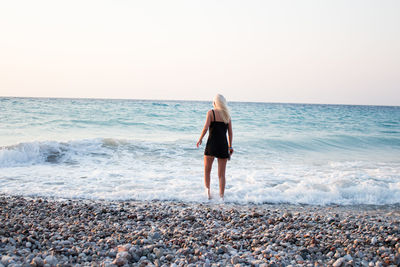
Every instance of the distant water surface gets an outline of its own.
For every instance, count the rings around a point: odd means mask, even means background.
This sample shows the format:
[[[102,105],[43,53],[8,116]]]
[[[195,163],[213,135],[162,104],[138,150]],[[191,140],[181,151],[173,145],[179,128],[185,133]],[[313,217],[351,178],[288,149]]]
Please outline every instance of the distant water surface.
[[[205,201],[203,178],[203,150],[195,147],[204,123],[206,113],[212,106],[212,102],[76,99],[11,98],[2,97],[0,101],[0,193],[19,195],[120,200],[175,200],[200,202]],[[229,104],[232,114],[235,152],[227,168],[226,201],[238,203],[300,203],[324,205],[329,204],[400,204],[400,107],[258,103],[245,103],[233,102]],[[217,165],[215,161],[212,177],[212,190],[216,197],[218,192]]]

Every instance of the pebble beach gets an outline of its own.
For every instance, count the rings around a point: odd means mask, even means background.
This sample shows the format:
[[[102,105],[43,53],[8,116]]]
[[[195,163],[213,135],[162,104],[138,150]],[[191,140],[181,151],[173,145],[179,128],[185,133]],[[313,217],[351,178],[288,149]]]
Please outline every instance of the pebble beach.
[[[192,203],[161,201],[119,201],[65,200],[1,195],[0,200],[0,266],[175,266],[400,266],[400,209],[399,205],[373,206],[325,206],[273,204],[256,205],[242,205],[208,202],[202,203]]]

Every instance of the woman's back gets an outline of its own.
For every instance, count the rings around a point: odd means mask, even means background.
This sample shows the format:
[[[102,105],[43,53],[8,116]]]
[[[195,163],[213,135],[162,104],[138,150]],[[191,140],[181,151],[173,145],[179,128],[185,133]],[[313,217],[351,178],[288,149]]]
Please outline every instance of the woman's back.
[[[207,142],[205,151],[205,155],[214,156],[218,158],[229,158],[228,144],[226,134],[229,125],[222,121],[218,121],[218,112],[212,110],[213,114],[209,129],[209,134]]]
[[[221,111],[217,109],[212,110],[214,111],[214,114],[213,121],[219,122],[223,122],[222,115],[221,116]]]

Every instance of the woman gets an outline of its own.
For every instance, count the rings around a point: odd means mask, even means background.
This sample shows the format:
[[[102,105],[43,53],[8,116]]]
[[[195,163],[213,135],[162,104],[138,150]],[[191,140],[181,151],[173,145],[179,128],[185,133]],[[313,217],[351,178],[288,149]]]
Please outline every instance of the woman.
[[[222,95],[218,94],[213,99],[214,110],[208,110],[205,124],[200,137],[197,143],[198,148],[201,144],[203,138],[209,129],[210,130],[204,154],[204,171],[205,185],[208,197],[208,199],[211,199],[210,184],[210,176],[213,162],[215,157],[218,159],[218,171],[220,196],[223,201],[225,186],[225,173],[227,161],[233,153],[232,142],[233,135],[232,128],[232,124],[230,115],[225,98]],[[226,136],[228,130],[228,141]]]

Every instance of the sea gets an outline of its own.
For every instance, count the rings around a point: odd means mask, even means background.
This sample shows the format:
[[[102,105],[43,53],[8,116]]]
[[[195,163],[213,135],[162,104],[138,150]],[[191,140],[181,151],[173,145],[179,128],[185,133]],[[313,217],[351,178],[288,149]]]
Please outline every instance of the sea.
[[[117,100],[113,99],[73,99],[0,97],[0,194],[11,195],[34,196],[69,199],[168,201],[207,203],[204,185],[203,156],[207,134],[200,149],[196,147],[207,113],[212,107],[212,101]],[[400,106],[335,105],[228,102],[232,117],[234,153],[227,165],[225,203],[254,204],[277,203],[323,205],[400,205]],[[216,202],[218,197],[217,160],[211,174],[211,190]]]

